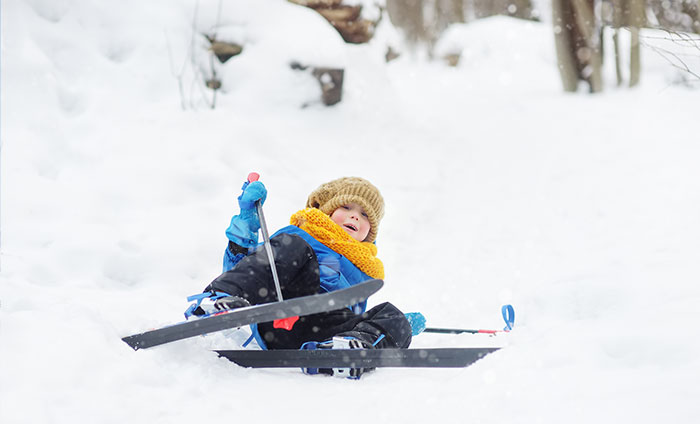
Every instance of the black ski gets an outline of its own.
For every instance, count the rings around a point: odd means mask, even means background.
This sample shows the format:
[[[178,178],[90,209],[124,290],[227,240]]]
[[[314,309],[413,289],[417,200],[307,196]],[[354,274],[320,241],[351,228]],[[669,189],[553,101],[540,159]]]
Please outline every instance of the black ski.
[[[420,368],[425,367],[448,368],[466,367],[499,348],[415,348],[411,349],[349,349],[345,350],[337,349],[299,350],[215,350],[218,355],[244,367],[255,368],[362,368],[399,367]]]
[[[344,289],[326,293],[290,299],[282,301],[233,310],[204,318],[192,320],[122,338],[125,342],[135,350],[148,348],[183,339],[214,332],[256,323],[267,322],[290,317],[325,312],[339,309],[362,302],[383,286],[383,280],[374,279]]]

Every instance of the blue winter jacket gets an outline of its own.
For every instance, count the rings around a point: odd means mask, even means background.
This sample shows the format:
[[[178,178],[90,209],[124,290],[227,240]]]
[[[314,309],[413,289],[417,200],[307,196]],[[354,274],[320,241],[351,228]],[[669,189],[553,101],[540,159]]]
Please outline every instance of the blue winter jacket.
[[[321,292],[329,292],[349,287],[356,284],[372,279],[344,256],[334,251],[320,242],[303,230],[293,225],[289,225],[276,232],[272,237],[284,233],[298,235],[311,246],[315,253],[318,261],[320,276],[320,286]],[[230,270],[246,255],[242,254],[233,254],[227,247],[224,258],[224,272]],[[363,313],[366,309],[366,300],[352,307],[353,311],[357,314]]]

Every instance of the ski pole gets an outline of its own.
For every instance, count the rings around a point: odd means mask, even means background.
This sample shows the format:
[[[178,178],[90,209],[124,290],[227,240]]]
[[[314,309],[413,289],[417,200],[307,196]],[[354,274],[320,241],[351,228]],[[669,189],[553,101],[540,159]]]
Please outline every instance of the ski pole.
[[[442,328],[436,328],[428,327],[423,330],[424,333],[456,334],[468,333],[473,334],[495,334],[501,332],[508,332],[508,330],[487,330],[481,329],[477,330],[473,329],[464,329]]]
[[[513,329],[515,317],[514,307],[508,303],[507,305],[503,305],[501,310],[504,321],[506,325],[503,330],[464,329],[442,328],[426,328],[422,331],[426,333],[455,334],[469,333],[472,334],[494,334],[502,332],[508,332]]]
[[[261,201],[257,200],[255,203],[260,223],[261,231],[263,236],[264,246],[269,260],[273,278],[275,285],[278,301],[283,301],[280,283],[275,264],[272,248],[270,244],[270,240],[263,212]],[[248,183],[258,181],[259,177],[260,177],[258,173],[252,172],[248,175]]]

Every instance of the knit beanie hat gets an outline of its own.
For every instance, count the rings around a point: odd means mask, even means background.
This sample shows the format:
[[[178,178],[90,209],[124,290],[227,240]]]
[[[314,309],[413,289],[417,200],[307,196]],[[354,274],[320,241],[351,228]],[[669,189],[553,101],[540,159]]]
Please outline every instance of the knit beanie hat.
[[[377,188],[368,181],[358,177],[343,177],[321,185],[309,195],[306,206],[319,209],[324,213],[330,216],[338,207],[352,203],[355,203],[361,206],[367,215],[370,225],[370,230],[364,242],[374,242],[377,236],[378,230],[378,225],[384,214],[384,200]]]

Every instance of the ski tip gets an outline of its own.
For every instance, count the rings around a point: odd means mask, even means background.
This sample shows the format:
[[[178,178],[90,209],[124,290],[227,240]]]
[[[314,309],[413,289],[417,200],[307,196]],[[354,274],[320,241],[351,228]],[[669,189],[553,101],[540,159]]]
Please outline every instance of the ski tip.
[[[140,344],[138,340],[134,340],[134,336],[126,336],[128,337],[123,337],[121,340],[125,342],[128,345],[135,351],[139,350],[140,346]]]

